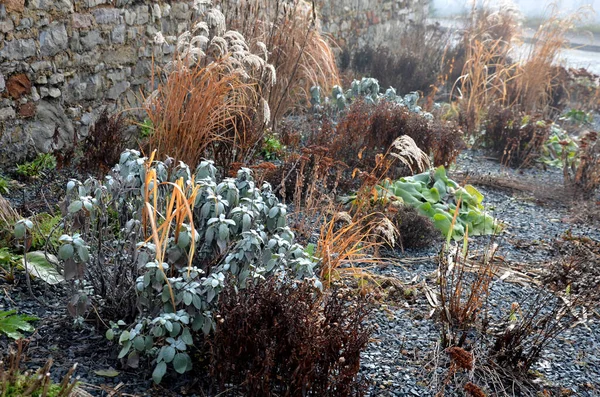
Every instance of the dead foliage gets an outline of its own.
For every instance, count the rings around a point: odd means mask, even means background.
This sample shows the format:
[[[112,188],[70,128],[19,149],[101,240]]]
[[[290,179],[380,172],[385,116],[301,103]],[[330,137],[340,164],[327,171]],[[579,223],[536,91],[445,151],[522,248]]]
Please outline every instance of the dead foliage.
[[[413,91],[420,91],[426,96],[433,90],[438,81],[438,77],[442,72],[445,59],[451,42],[449,33],[436,24],[427,24],[410,21],[404,32],[400,34],[397,42],[375,48],[368,46],[359,49],[352,58],[351,65],[354,73],[365,75],[376,78],[382,87],[394,87],[398,92],[405,93]]]
[[[597,190],[600,185],[600,142],[598,139],[598,133],[593,131],[585,133],[579,142],[579,164],[573,163],[571,167],[568,166],[569,161],[564,161],[564,173],[565,187],[573,192],[574,198],[593,199]]]
[[[584,236],[573,236],[570,231],[554,242],[553,252],[555,257],[560,259],[551,262],[545,267],[546,271],[541,280],[553,290],[561,292],[568,291],[570,295],[581,296],[591,302],[596,301],[600,296],[600,242]]]
[[[278,282],[271,280],[249,285],[241,294],[231,284],[221,292],[215,334],[209,339],[211,372],[221,390],[228,390],[231,385],[246,396],[265,396],[269,395],[296,396],[360,396],[364,394],[364,386],[357,376],[360,366],[360,354],[365,348],[368,342],[370,331],[365,324],[366,314],[366,304],[363,299],[337,288],[322,294],[309,282],[298,283],[288,280]]]
[[[154,132],[149,140],[150,149],[157,150],[159,156],[169,155],[188,164],[198,164],[203,157],[214,158],[218,165],[225,166],[236,159],[234,149],[253,147],[252,142],[246,142],[244,128],[246,124],[250,124],[249,106],[257,101],[256,94],[251,85],[243,81],[242,75],[237,72],[228,73],[229,65],[225,59],[218,60],[206,67],[199,63],[189,66],[187,61],[174,59],[171,71],[167,72],[165,79],[159,82],[157,90],[145,103],[145,109],[154,128]]]
[[[491,106],[488,111],[486,121],[482,124],[485,131],[481,139],[482,145],[500,159],[502,164],[514,167],[524,167],[532,165],[534,161],[541,153],[542,145],[547,141],[550,131],[550,123],[545,121],[539,116],[531,116],[525,113],[509,108],[504,108],[497,106]]]
[[[406,108],[386,101],[382,101],[374,106],[363,101],[357,101],[351,105],[347,113],[340,120],[332,131],[325,124],[318,134],[308,138],[312,142],[317,142],[326,147],[352,169],[359,168],[365,170],[373,169],[377,163],[377,155],[385,153],[399,136],[406,135],[413,139],[419,149],[433,156],[435,165],[448,165],[452,163],[463,147],[462,134],[455,126],[436,121],[430,121],[418,114],[411,112]],[[393,178],[409,174],[407,168],[392,169],[388,176]]]
[[[84,170],[95,173],[96,177],[101,178],[118,162],[121,154],[126,148],[128,144],[126,133],[126,122],[122,114],[109,115],[108,110],[105,108],[89,131],[88,134],[82,142],[84,150],[84,152],[80,158],[79,166]]]

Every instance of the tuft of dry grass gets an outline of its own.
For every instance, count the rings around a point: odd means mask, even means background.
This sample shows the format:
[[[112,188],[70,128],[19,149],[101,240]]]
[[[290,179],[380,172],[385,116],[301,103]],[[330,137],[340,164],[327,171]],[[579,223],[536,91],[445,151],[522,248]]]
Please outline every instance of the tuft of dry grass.
[[[159,155],[169,154],[189,164],[196,164],[204,157],[212,157],[217,164],[226,168],[230,163],[238,161],[246,162],[258,148],[265,127],[271,120],[271,111],[264,97],[264,90],[276,83],[276,74],[272,65],[267,62],[268,53],[264,45],[257,51],[251,51],[250,46],[239,32],[226,29],[225,18],[218,9],[212,8],[203,12],[205,21],[197,22],[192,29],[181,34],[177,39],[173,58],[162,71],[154,68],[152,86],[158,88],[144,101],[144,108],[154,127],[154,132],[149,141],[150,150],[157,149]],[[166,41],[159,32],[154,40],[158,45],[163,45]]]
[[[200,189],[200,185],[190,186],[185,186],[182,177],[174,183],[170,182],[160,183],[156,170],[153,166],[156,150],[145,163],[146,170],[144,188],[144,205],[142,213],[143,232],[148,234],[146,243],[152,241],[155,247],[155,258],[159,268],[163,275],[169,289],[172,306],[176,307],[172,288],[168,280],[169,275],[166,274],[164,264],[166,264],[167,247],[171,238],[178,240],[180,231],[187,219],[191,232],[191,237],[188,255],[188,269],[192,266],[195,249],[196,233],[194,226],[192,210],[196,197]],[[159,194],[158,190],[161,185],[172,190],[167,202],[159,202]]]
[[[439,256],[438,278],[439,284],[439,309],[441,318],[444,325],[443,340],[444,346],[453,346],[462,347],[465,343],[468,332],[475,325],[484,304],[489,294],[489,289],[498,265],[493,261],[497,246],[493,245],[489,247],[481,262],[477,264],[473,272],[468,272],[468,231],[466,232],[462,251],[456,247],[444,249]]]
[[[243,82],[241,74],[223,74],[221,60],[205,68],[199,64],[188,67],[184,60],[174,60],[173,70],[168,73],[165,81],[159,83],[157,90],[145,102],[145,109],[154,127],[154,132],[149,141],[150,148],[157,150],[159,155],[169,154],[177,160],[190,164],[197,164],[203,157],[211,155],[223,165],[234,160],[234,144],[244,140],[242,136],[245,123],[249,122],[247,107],[256,97],[249,84]]]
[[[461,76],[456,80],[452,89],[453,94],[458,94],[461,120],[469,133],[476,133],[484,120],[488,109],[493,106],[516,107],[528,113],[538,112],[548,116],[552,111],[551,106],[561,90],[560,68],[556,68],[561,50],[567,43],[566,35],[583,16],[586,9],[581,9],[574,13],[566,16],[560,15],[556,7],[550,8],[550,15],[535,33],[530,51],[520,60],[512,60],[511,51],[520,38],[518,18],[513,8],[503,6],[496,12],[477,9],[474,5],[470,15],[470,21],[463,35],[463,43],[465,58]]]

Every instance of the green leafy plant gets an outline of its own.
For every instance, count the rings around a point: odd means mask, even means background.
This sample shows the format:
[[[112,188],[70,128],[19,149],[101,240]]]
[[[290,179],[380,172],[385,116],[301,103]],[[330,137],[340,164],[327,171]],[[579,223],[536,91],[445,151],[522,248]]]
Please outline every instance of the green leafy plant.
[[[572,109],[567,112],[561,117],[562,120],[566,120],[572,123],[580,125],[588,125],[594,122],[593,113],[586,112],[583,110],[576,109]]]
[[[2,333],[13,339],[19,339],[23,338],[23,334],[20,332],[33,332],[35,328],[29,323],[38,320],[37,317],[26,315],[16,313],[16,310],[11,310],[9,311],[0,311],[0,333]]]
[[[8,181],[4,178],[0,176],[0,195],[5,195],[10,193],[9,185],[9,181]]]
[[[441,165],[433,172],[426,172],[409,177],[401,178],[395,181],[386,181],[377,187],[378,199],[386,201],[399,201],[404,204],[418,209],[420,213],[430,218],[438,230],[442,232],[445,237],[450,237],[456,240],[462,239],[465,234],[474,235],[489,235],[501,230],[500,224],[491,216],[485,213],[483,205],[483,196],[477,189],[470,185],[463,187],[447,177],[445,168]]]
[[[282,153],[285,148],[279,139],[276,135],[268,135],[265,139],[263,143],[262,150],[262,154],[265,160],[269,161],[278,159]]]
[[[24,163],[22,164],[18,164],[16,172],[20,175],[24,177],[31,178],[37,178],[45,174],[45,172],[55,169],[57,165],[57,161],[55,156],[51,154],[47,153],[40,153],[33,161]]]
[[[151,120],[147,118],[139,125],[140,129],[140,137],[146,139],[144,138],[148,138],[152,136],[154,132],[154,126]]]
[[[31,248],[37,250],[44,249],[47,244],[53,247],[58,247],[59,243],[57,237],[59,235],[60,225],[62,218],[60,215],[53,215],[46,213],[39,213],[32,217],[31,218],[34,226],[31,231]]]
[[[2,247],[0,250],[0,268],[4,274],[3,276],[5,280],[9,282],[13,282],[15,278],[15,270],[19,264],[23,256],[14,253],[10,251],[8,247]]]
[[[547,165],[561,169],[565,167],[569,168],[578,166],[579,160],[579,145],[570,137],[568,133],[557,125],[553,124],[550,131],[550,135],[547,141],[543,144],[539,161]]]

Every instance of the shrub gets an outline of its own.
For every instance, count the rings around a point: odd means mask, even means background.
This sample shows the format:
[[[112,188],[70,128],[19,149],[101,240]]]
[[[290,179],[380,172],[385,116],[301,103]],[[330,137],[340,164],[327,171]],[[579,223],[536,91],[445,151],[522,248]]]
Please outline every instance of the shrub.
[[[85,170],[92,171],[97,177],[101,177],[107,173],[113,165],[117,163],[120,155],[127,145],[127,140],[125,135],[126,129],[125,121],[122,114],[109,115],[107,107],[105,108],[89,131],[82,143],[83,153],[80,159],[80,167]]]
[[[457,94],[461,117],[461,123],[470,134],[476,135],[482,123],[486,118],[487,110],[495,105],[504,108],[517,107],[530,114],[539,113],[549,117],[554,113],[553,105],[559,105],[565,90],[561,70],[555,64],[562,49],[567,41],[566,35],[573,26],[582,16],[582,12],[560,17],[557,6],[552,8],[550,17],[536,31],[531,49],[521,61],[517,62],[510,58],[509,54],[518,35],[518,11],[512,5],[503,5],[495,12],[473,6],[461,45],[464,49],[465,57],[461,75],[454,84],[453,93]]]
[[[258,53],[249,51],[249,45],[241,34],[235,31],[226,31],[224,17],[217,9],[211,8],[203,13],[206,22],[198,22],[192,30],[182,33],[177,40],[174,58],[160,74],[155,71],[154,75],[159,87],[146,99],[144,107],[154,131],[149,140],[150,148],[158,150],[159,156],[170,155],[177,160],[196,165],[204,157],[214,158],[218,165],[226,167],[232,162],[246,160],[256,149],[262,137],[260,128],[270,121],[270,111],[260,87],[269,87],[276,82],[274,67],[267,63],[267,53],[265,47]],[[155,40],[161,46],[166,42],[160,33]],[[258,126],[253,123],[258,119]]]
[[[374,106],[364,101],[358,101],[350,106],[349,110],[340,120],[335,129],[335,133],[328,142],[329,150],[352,169],[357,168],[369,170],[375,167],[377,154],[385,153],[392,144],[399,136],[406,135],[412,138],[420,149],[433,156],[435,165],[448,165],[452,163],[462,148],[463,144],[460,131],[453,126],[430,120],[422,115],[412,112],[408,108],[383,100]],[[397,172],[389,176],[393,177],[403,176]]]
[[[490,288],[497,266],[494,262],[495,246],[489,247],[482,260],[478,265],[473,274],[469,274],[467,266],[468,243],[465,237],[463,250],[453,249],[447,244],[440,253],[438,263],[439,302],[438,309],[443,326],[442,339],[443,346],[450,347],[464,347],[469,334],[478,324],[480,314],[486,302],[490,292]]]
[[[141,356],[147,356],[156,364],[153,377],[158,384],[170,365],[180,374],[191,369],[190,349],[193,345],[193,333],[201,331],[208,335],[215,325],[212,313],[227,276],[243,289],[247,281],[275,274],[301,278],[312,278],[315,264],[300,245],[293,243],[294,235],[286,225],[287,207],[279,202],[267,183],[260,189],[255,186],[250,170],[241,168],[236,178],[226,178],[217,184],[217,171],[212,162],[202,161],[193,173],[185,163],[169,159],[163,162],[141,157],[139,152],[131,150],[122,153],[119,163],[103,183],[91,178],[83,184],[72,180],[69,184],[66,204],[66,221],[72,232],[61,237],[62,244],[58,256],[64,261],[65,277],[77,278],[80,290],[71,304],[76,308],[85,309],[89,298],[99,306],[99,311],[112,309],[112,320],[120,313],[129,314],[125,321],[114,321],[106,334],[110,339],[117,338],[122,346],[118,358],[126,358],[130,365],[138,365]]]
[[[481,139],[482,145],[496,155],[503,164],[518,167],[531,165],[543,153],[544,145],[548,140],[550,135],[550,123],[543,120],[538,116],[531,116],[524,113],[507,108],[495,107],[490,107],[484,127],[485,132]]]
[[[230,283],[221,294],[217,315],[218,321],[214,335],[209,341],[212,375],[216,377],[222,391],[231,383],[246,396],[280,395],[293,396],[363,396],[364,386],[357,378],[360,365],[360,355],[367,345],[370,331],[366,325],[366,304],[364,300],[336,288],[323,294],[306,282],[295,283],[290,280],[279,282],[272,280],[261,283],[253,283],[244,291],[240,292]]]
[[[422,91],[427,96],[435,86],[442,71],[445,58],[449,48],[450,36],[437,24],[426,25],[422,23],[416,23],[411,21],[399,38],[397,43],[376,48],[367,46],[360,49],[354,54],[352,61],[352,67],[355,71],[378,79],[383,87],[393,87],[400,92]]]
[[[391,206],[391,220],[397,229],[399,234],[399,241],[402,249],[420,249],[429,247],[440,240],[439,232],[431,219],[419,213],[418,209],[405,205]]]

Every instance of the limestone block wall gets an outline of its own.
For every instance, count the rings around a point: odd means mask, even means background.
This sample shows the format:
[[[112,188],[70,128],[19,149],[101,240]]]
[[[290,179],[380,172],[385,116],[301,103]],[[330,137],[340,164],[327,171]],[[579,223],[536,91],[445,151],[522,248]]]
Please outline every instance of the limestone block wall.
[[[410,20],[419,21],[426,17],[430,0],[317,0],[323,30],[331,34],[341,48],[353,51],[366,45],[375,46],[385,43],[393,45],[395,40]]]
[[[150,80],[153,52],[159,51],[153,44],[154,34],[160,29],[165,35],[176,35],[188,28],[194,16],[191,1],[174,1],[160,3],[143,0],[0,0],[0,103],[0,165],[21,161],[29,154],[59,150],[71,144],[78,137],[85,136],[89,127],[95,120],[100,108],[107,104],[124,109],[138,106],[141,90]],[[164,46],[157,58],[170,58],[171,47]]]

